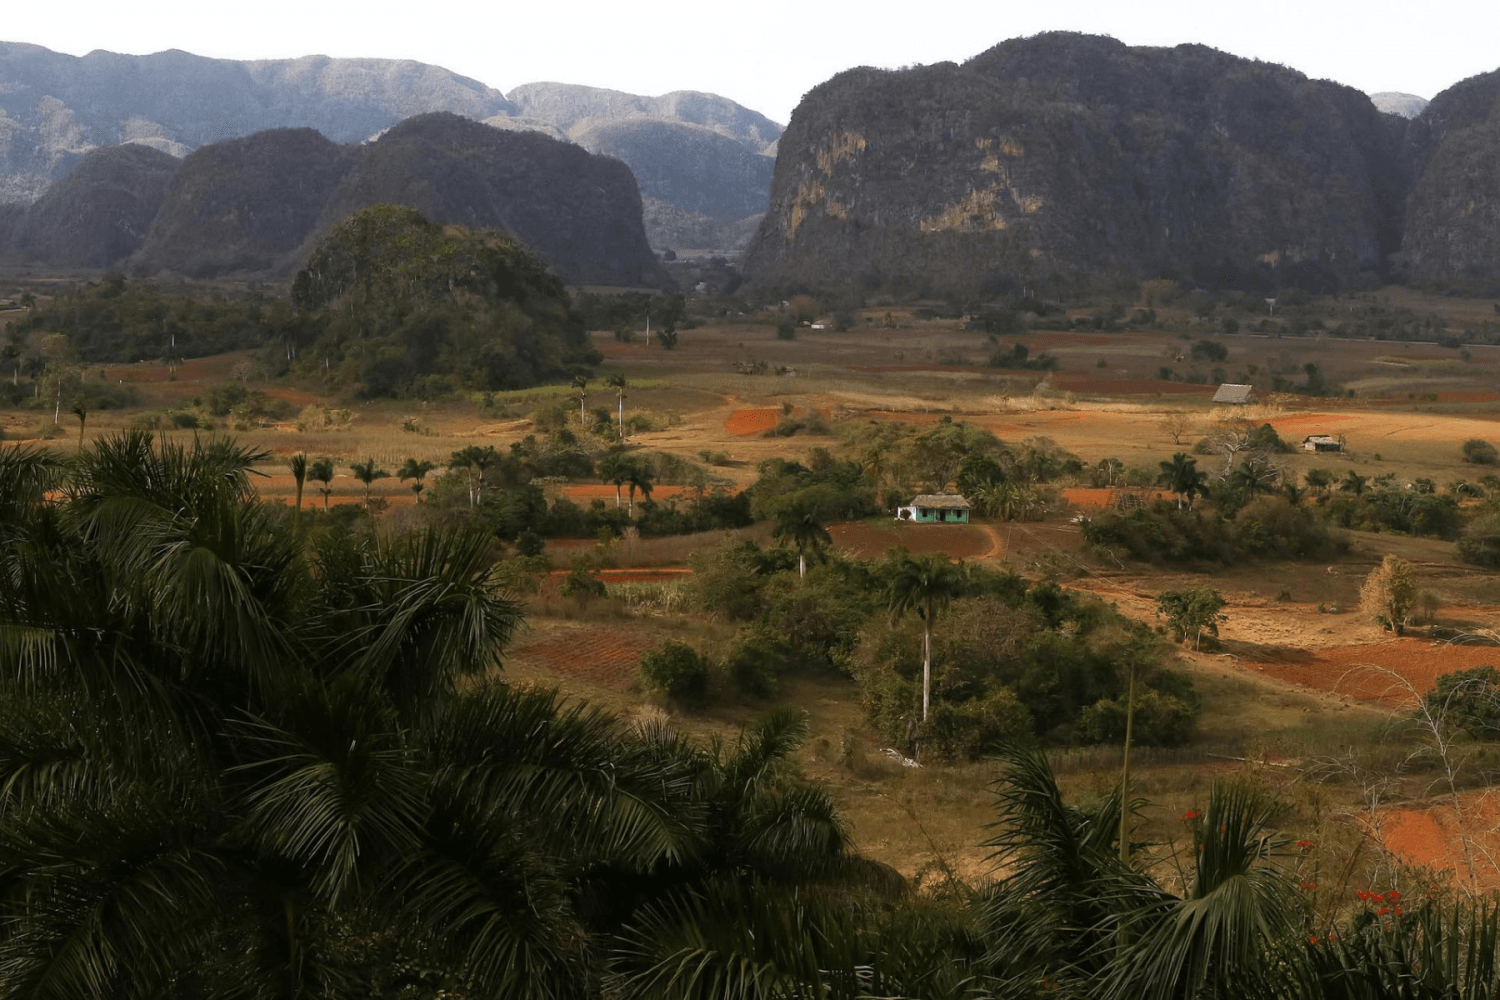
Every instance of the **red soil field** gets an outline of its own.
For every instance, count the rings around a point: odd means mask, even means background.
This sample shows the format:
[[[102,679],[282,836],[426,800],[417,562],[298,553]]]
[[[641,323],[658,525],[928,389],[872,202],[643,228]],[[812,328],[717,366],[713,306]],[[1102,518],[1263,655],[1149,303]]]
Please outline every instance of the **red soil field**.
[[[1405,863],[1451,873],[1454,880],[1480,891],[1500,889],[1500,870],[1495,859],[1500,858],[1500,799],[1492,789],[1462,793],[1459,798],[1463,816],[1461,823],[1449,797],[1440,803],[1420,808],[1391,808],[1382,814],[1380,835],[1387,848]],[[1471,842],[1466,856],[1464,841],[1466,834]],[[1469,862],[1473,863],[1473,881],[1469,879]]]
[[[1249,663],[1245,666],[1283,681],[1409,710],[1416,706],[1408,684],[1421,696],[1431,689],[1440,675],[1487,665],[1500,666],[1500,647],[1450,645],[1413,638],[1399,638],[1373,644],[1330,648],[1313,651],[1289,650],[1275,661]]]
[[[725,421],[724,426],[726,433],[738,436],[750,436],[763,434],[775,427],[781,412],[773,407],[764,409],[744,409],[733,412]]]
[[[943,552],[956,559],[969,559],[985,557],[994,553],[1000,547],[999,538],[984,526],[975,524],[929,525],[892,522],[887,525],[877,525],[866,522],[854,522],[830,525],[828,530],[837,548],[850,550],[864,558],[877,558],[893,547],[904,546],[914,553]]]
[[[542,668],[563,677],[614,691],[625,691],[635,678],[641,655],[661,640],[665,633],[652,623],[619,622],[602,625],[548,621],[521,634],[508,652],[505,660]]]

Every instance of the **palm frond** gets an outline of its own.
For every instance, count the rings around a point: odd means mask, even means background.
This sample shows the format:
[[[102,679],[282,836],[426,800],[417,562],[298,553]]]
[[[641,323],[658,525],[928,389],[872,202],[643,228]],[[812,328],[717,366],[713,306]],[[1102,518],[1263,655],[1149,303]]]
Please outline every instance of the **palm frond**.
[[[554,691],[521,691],[494,685],[452,701],[430,727],[424,727],[429,757],[441,766],[436,779],[446,795],[475,803],[486,815],[510,817],[537,830],[538,840],[577,864],[608,863],[643,870],[663,862],[680,862],[693,851],[702,828],[703,805],[692,801],[696,762],[680,749],[668,752],[628,735],[613,717],[595,707],[562,704]]]

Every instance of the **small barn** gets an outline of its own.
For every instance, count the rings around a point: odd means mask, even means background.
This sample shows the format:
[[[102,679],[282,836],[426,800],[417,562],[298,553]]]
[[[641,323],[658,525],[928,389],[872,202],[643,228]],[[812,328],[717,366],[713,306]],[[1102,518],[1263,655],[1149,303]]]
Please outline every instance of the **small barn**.
[[[1212,402],[1234,405],[1246,405],[1255,403],[1255,395],[1252,385],[1224,383],[1220,385],[1213,398]]]
[[[940,494],[936,495],[917,495],[909,505],[898,508],[896,515],[897,520],[925,523],[968,523],[972,505],[964,496],[953,494]]]
[[[1302,446],[1305,451],[1338,453],[1343,451],[1343,443],[1340,439],[1326,435],[1310,435],[1304,438]]]

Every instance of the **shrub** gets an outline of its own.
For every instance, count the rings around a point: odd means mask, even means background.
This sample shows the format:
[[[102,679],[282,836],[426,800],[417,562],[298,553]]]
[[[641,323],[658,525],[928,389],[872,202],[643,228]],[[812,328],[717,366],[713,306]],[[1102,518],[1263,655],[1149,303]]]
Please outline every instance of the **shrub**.
[[[1434,717],[1445,716],[1448,724],[1476,739],[1492,740],[1500,735],[1500,674],[1494,666],[1487,665],[1442,675],[1437,678],[1434,688],[1423,697],[1424,710]]]
[[[1500,454],[1494,445],[1481,439],[1468,439],[1462,446],[1464,461],[1474,464],[1489,465],[1494,465],[1500,462]]]
[[[684,707],[697,708],[707,703],[709,672],[709,662],[693,648],[677,640],[668,640],[649,650],[642,656],[639,667],[641,679],[647,690],[660,695]]]
[[[1385,555],[1381,565],[1369,574],[1360,590],[1360,608],[1385,628],[1399,636],[1404,634],[1404,628],[1416,603],[1417,593],[1413,568],[1407,560],[1393,555]]]

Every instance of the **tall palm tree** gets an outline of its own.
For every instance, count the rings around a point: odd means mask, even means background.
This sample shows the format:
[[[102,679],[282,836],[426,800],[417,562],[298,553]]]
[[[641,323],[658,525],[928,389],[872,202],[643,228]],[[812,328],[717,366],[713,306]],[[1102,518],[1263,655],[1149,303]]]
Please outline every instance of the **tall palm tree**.
[[[424,460],[419,460],[414,457],[408,457],[398,473],[399,480],[403,482],[410,478],[414,480],[411,488],[414,493],[417,502],[421,503],[421,494],[424,488],[424,477],[435,468],[434,463]]]
[[[1160,471],[1156,481],[1178,495],[1178,508],[1191,507],[1195,496],[1204,496],[1208,495],[1207,474],[1197,470],[1196,460],[1185,453],[1174,453],[1170,462],[1164,461],[1159,463]]]
[[[954,565],[941,552],[919,556],[907,556],[900,563],[886,590],[887,607],[893,624],[909,612],[915,612],[924,623],[923,651],[922,721],[926,723],[929,713],[932,657],[932,630],[938,615],[954,598],[962,596],[968,578],[962,564]]]
[[[316,460],[309,466],[307,474],[308,478],[321,484],[320,491],[323,496],[325,511],[328,507],[331,493],[331,482],[334,477],[335,472],[333,463],[331,459],[324,458]]]
[[[830,534],[820,522],[815,510],[792,506],[783,510],[778,517],[773,537],[788,543],[798,551],[799,561],[799,578],[804,578],[808,553],[820,551],[832,542]]]
[[[608,377],[606,384],[610,387],[615,389],[617,394],[617,419],[618,431],[621,442],[625,441],[625,432],[623,424],[623,400],[626,394],[627,381],[623,375],[618,373]]]
[[[74,402],[71,412],[78,416],[80,423],[78,446],[82,450],[84,439],[85,429],[89,410],[86,402],[81,399]]]
[[[585,375],[574,375],[571,385],[577,391],[580,408],[580,425],[586,425],[586,411],[587,389],[589,380]]]
[[[373,482],[377,479],[386,478],[390,475],[386,470],[380,469],[373,458],[368,458],[365,463],[352,463],[350,468],[355,478],[364,484],[366,490],[365,505],[368,509],[371,503],[371,494]]]
[[[308,476],[309,465],[306,453],[300,452],[289,457],[287,461],[287,466],[294,478],[295,488],[294,529],[300,528],[300,514],[305,482]]]

